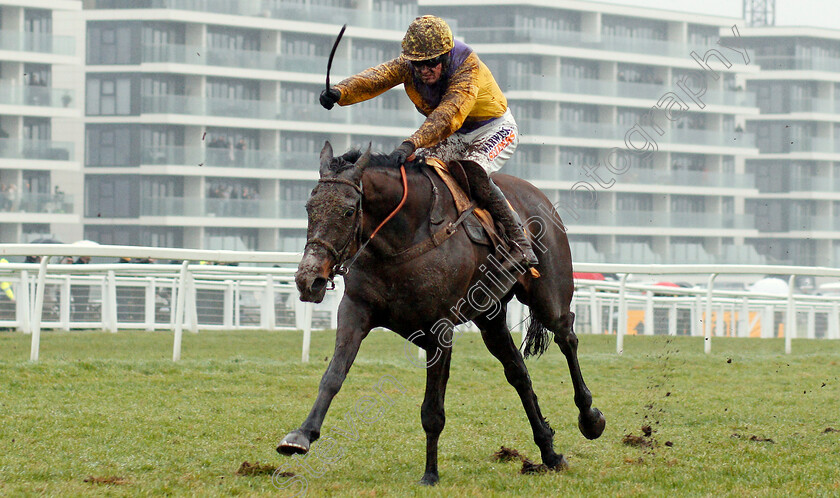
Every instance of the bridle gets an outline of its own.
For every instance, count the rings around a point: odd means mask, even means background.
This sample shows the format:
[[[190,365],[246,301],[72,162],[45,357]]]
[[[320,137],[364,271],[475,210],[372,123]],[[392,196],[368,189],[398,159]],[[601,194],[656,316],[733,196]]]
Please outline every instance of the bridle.
[[[364,191],[360,180],[360,184],[341,178],[319,178],[318,184],[334,183],[352,186],[358,194],[352,232],[339,251],[329,242],[317,237],[307,240],[304,251],[310,244],[320,246],[327,250],[334,259],[335,263],[331,269],[328,279],[331,285],[330,290],[334,287],[334,279],[336,275],[342,276],[346,274],[367,245],[384,225],[394,217],[404,205],[408,194],[406,170],[403,164],[400,168],[403,187],[403,195],[399,204],[379,225],[365,241],[361,242],[363,230],[363,205]],[[358,248],[348,263],[345,265],[351,245],[355,241]]]

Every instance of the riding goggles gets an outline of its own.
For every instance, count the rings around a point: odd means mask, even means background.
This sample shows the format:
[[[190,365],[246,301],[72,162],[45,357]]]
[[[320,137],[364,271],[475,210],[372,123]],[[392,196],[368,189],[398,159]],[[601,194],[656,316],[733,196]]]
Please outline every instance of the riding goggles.
[[[411,61],[412,66],[418,69],[425,67],[430,68],[434,68],[439,64],[443,62],[445,55],[446,54],[439,56],[432,59],[417,61]]]

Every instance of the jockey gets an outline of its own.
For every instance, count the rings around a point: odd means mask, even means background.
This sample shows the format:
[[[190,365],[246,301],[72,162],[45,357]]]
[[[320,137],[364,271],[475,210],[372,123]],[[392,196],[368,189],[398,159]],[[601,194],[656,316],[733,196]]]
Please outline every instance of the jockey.
[[[417,131],[400,144],[390,155],[394,162],[401,164],[414,158],[415,152],[440,159],[446,162],[458,160],[462,163],[471,183],[474,197],[497,220],[503,224],[507,238],[512,243],[513,257],[519,262],[534,266],[538,262],[519,218],[489,175],[499,170],[512,155],[519,142],[518,128],[504,96],[490,71],[469,46],[454,39],[448,24],[439,17],[427,15],[415,19],[410,25],[403,40],[401,56],[348,78],[321,93],[320,104],[329,111],[336,103],[342,106],[358,103],[375,97],[399,84],[404,84],[405,91],[417,109],[426,119]]]

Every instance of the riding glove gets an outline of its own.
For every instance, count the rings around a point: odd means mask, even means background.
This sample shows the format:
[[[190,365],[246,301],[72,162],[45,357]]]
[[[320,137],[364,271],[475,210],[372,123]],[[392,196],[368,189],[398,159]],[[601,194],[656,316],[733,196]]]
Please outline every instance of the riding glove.
[[[330,110],[334,107],[335,103],[339,101],[341,97],[340,91],[334,88],[330,88],[322,91],[319,99],[321,104],[325,109]]]
[[[415,151],[415,147],[413,143],[409,141],[404,141],[397,147],[394,150],[389,156],[389,158],[394,164],[399,165],[403,165],[406,161],[406,159],[412,155]]]

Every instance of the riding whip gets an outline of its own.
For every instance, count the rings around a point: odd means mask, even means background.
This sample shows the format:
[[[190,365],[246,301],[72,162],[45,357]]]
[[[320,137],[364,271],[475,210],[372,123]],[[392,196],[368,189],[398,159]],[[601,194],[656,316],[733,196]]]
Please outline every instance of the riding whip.
[[[326,79],[326,88],[328,92],[330,88],[330,73],[331,67],[336,50],[339,43],[346,29],[347,25],[348,24],[344,24],[341,29],[335,41],[330,53],[328,61]]]

